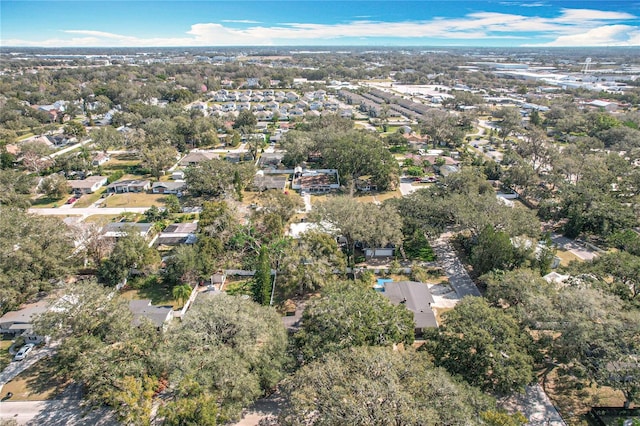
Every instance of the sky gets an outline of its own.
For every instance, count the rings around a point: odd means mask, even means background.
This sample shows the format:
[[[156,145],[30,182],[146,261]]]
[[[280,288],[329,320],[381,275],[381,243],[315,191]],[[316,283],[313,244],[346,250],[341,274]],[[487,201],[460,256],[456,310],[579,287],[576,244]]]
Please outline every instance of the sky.
[[[164,0],[139,0],[135,1],[105,0],[68,1],[64,0],[0,0],[0,46],[77,47],[270,46],[466,46],[509,47],[532,46],[640,46],[640,0],[614,0],[608,1],[494,0],[350,1],[296,0],[280,1],[206,0],[194,1]]]

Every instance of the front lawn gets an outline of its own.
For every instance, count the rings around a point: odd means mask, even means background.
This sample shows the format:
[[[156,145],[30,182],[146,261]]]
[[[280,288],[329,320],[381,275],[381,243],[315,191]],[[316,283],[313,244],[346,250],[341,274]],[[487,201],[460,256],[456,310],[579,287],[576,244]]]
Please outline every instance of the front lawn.
[[[0,342],[0,370],[4,370],[5,367],[11,362],[12,358],[11,354],[9,353],[9,349],[13,342],[12,338],[8,336],[4,336]]]
[[[32,207],[37,208],[56,208],[64,204],[72,195],[66,195],[61,198],[57,199],[58,198],[51,198],[44,196],[38,198],[31,201]]]
[[[36,363],[3,386],[2,391],[4,396],[9,392],[14,393],[9,401],[40,401],[50,399],[59,394],[70,382],[60,376],[58,369],[52,358],[44,358]]]
[[[123,194],[115,194],[106,198],[103,204],[106,207],[149,207],[153,205],[160,207],[164,207],[164,200],[166,196],[162,194],[134,193],[125,193]]]
[[[73,207],[76,208],[85,208],[89,207],[94,203],[99,200],[102,195],[105,191],[107,187],[102,187],[95,192],[91,194],[86,194],[80,197]]]

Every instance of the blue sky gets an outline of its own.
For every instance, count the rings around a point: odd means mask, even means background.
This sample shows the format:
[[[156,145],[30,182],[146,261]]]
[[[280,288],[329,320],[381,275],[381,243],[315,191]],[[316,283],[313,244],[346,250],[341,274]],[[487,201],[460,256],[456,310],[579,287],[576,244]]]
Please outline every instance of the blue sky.
[[[640,46],[640,0],[608,1],[485,0],[359,1],[308,1],[300,0],[278,1],[206,1],[146,0],[130,1],[96,0],[72,1],[0,0],[0,46],[85,47],[208,46],[349,45],[388,46]]]

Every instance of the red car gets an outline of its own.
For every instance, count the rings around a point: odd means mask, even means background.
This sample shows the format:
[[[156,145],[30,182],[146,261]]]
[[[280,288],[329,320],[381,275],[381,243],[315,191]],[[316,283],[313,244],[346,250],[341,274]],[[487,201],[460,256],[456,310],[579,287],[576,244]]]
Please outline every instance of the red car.
[[[66,201],[66,204],[72,204],[76,202],[78,198],[72,197]]]

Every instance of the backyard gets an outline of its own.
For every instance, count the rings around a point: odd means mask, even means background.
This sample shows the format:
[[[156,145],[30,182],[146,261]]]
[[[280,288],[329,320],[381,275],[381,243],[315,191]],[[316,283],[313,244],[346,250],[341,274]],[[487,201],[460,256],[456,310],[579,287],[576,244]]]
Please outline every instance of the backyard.
[[[121,295],[126,301],[150,299],[152,304],[152,305],[163,306],[172,306],[174,310],[182,307],[181,303],[173,298],[172,292],[173,287],[160,280],[153,280],[154,277],[150,277],[145,279],[140,278],[131,280],[127,289],[122,292]]]

